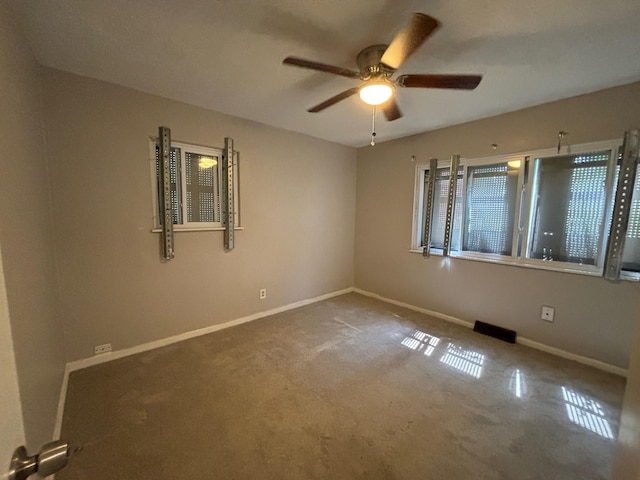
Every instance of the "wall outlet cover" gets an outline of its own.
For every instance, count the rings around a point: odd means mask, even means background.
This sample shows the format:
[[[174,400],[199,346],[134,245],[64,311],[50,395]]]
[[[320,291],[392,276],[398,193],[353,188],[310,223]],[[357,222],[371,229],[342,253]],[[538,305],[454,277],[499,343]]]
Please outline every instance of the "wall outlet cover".
[[[94,347],[94,354],[97,355],[107,353],[112,351],[112,347],[110,343],[105,344],[99,345]]]

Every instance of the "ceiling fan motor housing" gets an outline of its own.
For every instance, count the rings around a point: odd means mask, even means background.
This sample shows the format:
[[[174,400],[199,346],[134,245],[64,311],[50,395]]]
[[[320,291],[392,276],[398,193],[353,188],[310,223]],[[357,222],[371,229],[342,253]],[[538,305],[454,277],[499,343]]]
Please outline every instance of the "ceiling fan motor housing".
[[[357,56],[357,62],[362,79],[365,80],[378,76],[382,74],[386,77],[390,76],[394,70],[381,64],[381,59],[388,46],[383,44],[382,44],[365,47]]]

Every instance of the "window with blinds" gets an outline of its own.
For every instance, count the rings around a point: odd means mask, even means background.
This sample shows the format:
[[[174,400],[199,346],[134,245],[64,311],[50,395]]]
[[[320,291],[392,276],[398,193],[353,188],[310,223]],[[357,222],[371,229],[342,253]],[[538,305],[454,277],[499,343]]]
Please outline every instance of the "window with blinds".
[[[515,206],[518,187],[518,170],[509,166],[507,162],[467,168],[466,206],[465,213],[465,225],[463,237],[463,250],[482,253],[505,255],[512,255],[512,250]]]
[[[434,189],[434,195],[432,208],[431,227],[431,237],[430,248],[442,249],[444,245],[446,218],[449,188],[450,168],[438,168],[436,174]],[[460,209],[456,209],[454,213],[453,230],[451,238],[451,250],[456,251],[460,250],[460,232],[462,215]],[[461,166],[458,171],[458,181],[456,187],[456,204],[462,200],[462,189],[463,169]]]
[[[171,200],[173,215],[174,229],[222,228],[221,219],[221,182],[222,172],[221,151],[215,148],[172,142],[170,158]],[[158,196],[161,187],[159,170],[160,166],[159,147],[156,141],[152,140],[155,151],[155,195],[154,202],[157,206],[156,227],[160,227],[163,216]],[[238,224],[237,211],[238,213],[237,194],[235,210],[237,224]],[[237,192],[237,175],[234,175],[235,188]],[[237,173],[237,159],[234,159],[234,168]]]
[[[220,197],[218,191],[219,182],[218,179],[218,170],[217,166],[219,162],[218,156],[212,155],[208,156],[190,152],[185,152],[186,178],[187,222],[205,222],[209,223],[220,222]]]
[[[607,169],[612,151],[601,151],[585,154],[561,156],[536,159],[534,163],[534,179],[537,196],[534,206],[534,214],[528,257],[548,261],[557,261],[590,265],[595,264],[600,252],[602,229],[607,198],[606,185]]]
[[[452,247],[450,255],[522,266],[596,275],[602,275],[615,195],[618,156],[622,141],[606,141],[571,146],[571,151],[561,156],[553,149],[504,156],[461,160],[455,199],[455,212],[451,235]],[[628,277],[640,279],[640,166],[636,175],[622,259],[622,269]],[[445,164],[437,169],[433,194],[429,244],[437,256],[442,248],[445,235],[449,180],[449,169]],[[423,164],[416,167],[412,251],[422,252],[427,201],[429,166]]]

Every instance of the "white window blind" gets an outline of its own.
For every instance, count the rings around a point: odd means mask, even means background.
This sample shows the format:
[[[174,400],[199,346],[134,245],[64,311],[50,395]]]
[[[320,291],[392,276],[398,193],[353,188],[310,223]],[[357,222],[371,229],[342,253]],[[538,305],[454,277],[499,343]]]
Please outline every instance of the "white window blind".
[[[203,155],[186,151],[185,154],[187,213],[187,222],[220,222],[220,201],[218,193],[218,157]]]
[[[511,255],[512,251],[514,220],[514,211],[518,186],[518,170],[510,167],[507,162],[496,164],[468,167],[467,174],[467,181],[465,221],[465,226],[463,238],[463,250],[484,253],[506,255]]]

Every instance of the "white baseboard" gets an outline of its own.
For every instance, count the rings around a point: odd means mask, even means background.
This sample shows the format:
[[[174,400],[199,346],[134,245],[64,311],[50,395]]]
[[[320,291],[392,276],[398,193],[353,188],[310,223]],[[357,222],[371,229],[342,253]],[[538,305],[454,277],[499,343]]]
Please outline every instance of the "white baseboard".
[[[626,378],[628,373],[627,369],[619,367],[591,358],[576,354],[529,339],[525,337],[517,336],[516,342],[523,345],[587,365],[597,368],[601,370],[621,376]],[[357,288],[353,288],[354,292],[414,311],[432,316],[453,323],[469,328],[473,328],[473,323],[448,315],[439,312],[433,311],[395,300],[370,292]]]
[[[57,408],[55,425],[54,426],[53,440],[57,440],[60,439],[61,431],[67,392],[69,375],[70,371],[68,362],[63,373],[63,379],[59,396],[59,400]]]
[[[54,428],[54,439],[58,439],[60,435],[68,385],[68,379],[71,372],[121,358],[172,344],[218,331],[297,308],[348,293],[354,292],[353,286],[345,289],[303,300],[265,311],[260,312],[223,323],[210,326],[128,348],[70,362],[66,364],[58,405],[56,422]]]
[[[596,359],[579,355],[535,341],[525,337],[517,337],[517,343],[555,355],[597,368],[604,371],[618,375],[627,379],[628,371],[629,370],[609,364]]]
[[[473,328],[474,324],[458,318],[438,312],[419,307],[392,299],[370,292],[358,288],[354,288],[353,291],[360,294],[373,298],[411,310],[438,318],[469,328]]]

